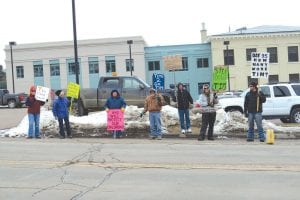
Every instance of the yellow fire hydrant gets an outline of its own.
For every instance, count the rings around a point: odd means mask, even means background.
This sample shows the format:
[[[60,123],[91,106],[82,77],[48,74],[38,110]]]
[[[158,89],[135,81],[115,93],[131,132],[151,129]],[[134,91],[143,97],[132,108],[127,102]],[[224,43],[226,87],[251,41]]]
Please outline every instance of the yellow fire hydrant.
[[[269,144],[274,144],[275,137],[273,129],[267,129],[266,139],[266,143]]]

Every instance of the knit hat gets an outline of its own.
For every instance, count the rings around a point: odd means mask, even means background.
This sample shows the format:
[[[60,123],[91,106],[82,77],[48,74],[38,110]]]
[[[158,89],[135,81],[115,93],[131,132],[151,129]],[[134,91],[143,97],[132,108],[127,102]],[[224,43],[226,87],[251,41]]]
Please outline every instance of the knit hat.
[[[58,90],[54,93],[58,96],[59,96],[62,91],[63,90]]]
[[[253,82],[250,83],[250,85],[251,85],[256,88],[257,88],[257,83],[253,81]]]

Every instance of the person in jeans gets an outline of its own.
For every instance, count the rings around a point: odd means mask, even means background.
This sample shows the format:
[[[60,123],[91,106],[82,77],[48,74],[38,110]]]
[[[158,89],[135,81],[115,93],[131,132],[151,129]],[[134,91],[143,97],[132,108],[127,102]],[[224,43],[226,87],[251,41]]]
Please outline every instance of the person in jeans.
[[[184,88],[182,83],[178,83],[177,88],[178,88],[177,95],[177,104],[179,117],[180,121],[181,133],[180,137],[184,137],[186,136],[185,133],[191,133],[192,131],[190,127],[190,121],[189,108],[190,104],[193,104],[193,100],[189,92],[185,89]]]
[[[111,93],[111,95],[107,100],[105,104],[105,108],[107,113],[109,110],[110,109],[120,109],[123,113],[125,112],[126,104],[126,103],[123,97],[121,97],[118,91],[119,90],[112,90]],[[123,132],[119,130],[116,131],[115,130],[113,136],[117,138],[121,138],[123,134]]]
[[[248,86],[250,87],[250,91],[246,94],[244,104],[244,111],[245,117],[248,117],[248,125],[249,127],[247,135],[247,141],[250,142],[254,141],[254,121],[256,123],[259,135],[260,142],[264,142],[265,140],[265,134],[264,130],[262,126],[262,111],[263,113],[262,105],[265,101],[266,103],[266,98],[264,95],[261,91],[258,91],[257,84],[256,82],[250,82],[252,83]]]
[[[161,140],[162,138],[161,119],[161,111],[162,107],[164,104],[164,100],[161,94],[156,93],[156,91],[155,90],[151,88],[150,90],[150,94],[146,97],[144,105],[144,109],[140,116],[141,117],[148,111],[149,111],[150,131],[150,139],[156,139]]]
[[[198,138],[199,142],[200,141],[205,139],[206,132],[208,126],[208,132],[207,139],[210,140],[214,140],[213,133],[214,125],[216,118],[216,110],[214,106],[218,103],[218,100],[216,95],[211,91],[210,92],[209,86],[208,84],[204,84],[203,87],[203,93],[200,95],[199,100],[201,106],[202,114],[202,125],[200,130],[200,134]]]
[[[28,107],[28,114],[29,126],[27,139],[31,139],[34,137],[38,139],[42,138],[40,136],[39,124],[40,120],[40,107],[46,103],[35,99],[36,88],[35,86],[31,86],[30,89],[30,94],[26,101],[25,105]]]
[[[64,121],[66,128],[66,130],[68,138],[72,138],[69,120],[69,112],[68,110],[70,106],[70,102],[65,96],[64,91],[60,90],[58,90],[54,93],[59,97],[54,101],[52,111],[55,118],[56,119],[58,120],[59,124],[59,128],[60,138],[63,139],[65,138],[65,133],[63,123]]]

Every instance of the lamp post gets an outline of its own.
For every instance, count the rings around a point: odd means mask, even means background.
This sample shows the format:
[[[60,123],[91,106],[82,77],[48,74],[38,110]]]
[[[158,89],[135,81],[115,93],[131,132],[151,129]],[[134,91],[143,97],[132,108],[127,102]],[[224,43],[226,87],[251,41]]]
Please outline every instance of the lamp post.
[[[225,61],[228,69],[228,91],[230,91],[230,72],[229,67],[228,52],[228,45],[231,43],[228,41],[224,41],[224,43],[222,44],[226,45],[226,57]]]
[[[129,57],[130,57],[129,62],[131,77],[132,75],[132,64],[131,49],[131,44],[133,44],[133,40],[127,40],[127,44],[129,45]]]
[[[12,76],[12,81],[13,93],[15,93],[14,78],[14,74],[13,59],[13,55],[12,46],[15,46],[16,44],[16,42],[12,41],[10,41],[9,44],[10,48],[11,60]]]
[[[77,38],[76,25],[76,21],[75,4],[75,0],[72,0],[72,8],[73,30],[74,47],[75,66],[76,82],[78,85],[79,83],[79,75],[78,70],[79,72],[78,67],[79,69],[78,59],[77,42]]]

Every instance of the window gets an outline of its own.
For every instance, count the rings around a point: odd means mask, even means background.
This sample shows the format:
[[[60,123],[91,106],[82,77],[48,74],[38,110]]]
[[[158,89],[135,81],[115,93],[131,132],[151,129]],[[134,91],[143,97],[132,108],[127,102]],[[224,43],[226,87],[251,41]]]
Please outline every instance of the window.
[[[179,71],[188,71],[188,57],[182,57],[182,69]]]
[[[289,82],[295,82],[293,83],[298,82],[299,82],[299,73],[295,73],[297,74],[289,74]]]
[[[247,61],[251,61],[251,54],[252,52],[256,52],[257,51],[256,48],[247,48],[246,51],[246,59]]]
[[[98,58],[96,57],[90,57],[88,58],[89,70],[89,74],[98,74],[99,72],[99,65]]]
[[[41,64],[35,64],[33,65],[34,71],[34,77],[43,77],[43,65]]]
[[[104,80],[103,84],[104,82],[104,87],[117,89],[119,86],[119,79],[115,78],[114,79],[110,78],[106,79],[104,79]]]
[[[209,67],[209,65],[208,58],[198,58],[197,61],[197,68],[205,68]]]
[[[16,66],[17,78],[24,78],[24,67],[22,66]]]
[[[108,73],[112,72],[116,72],[116,66],[115,57],[113,56],[108,56],[105,58],[106,62],[105,60],[106,64],[106,72]]]
[[[300,85],[292,85],[292,87],[294,90],[297,96],[300,96]]]
[[[268,81],[270,82],[268,83],[278,83],[279,81],[278,75],[269,75]]]
[[[261,89],[260,90],[265,96],[265,97],[269,98],[267,97],[271,97],[270,90],[271,89],[267,86],[263,86],[259,88]]]
[[[51,60],[49,61],[50,65],[50,76],[60,76],[60,69],[59,60]]]
[[[278,63],[278,62],[277,47],[269,47],[271,48],[267,48],[267,51],[270,55],[269,59],[269,63]]]
[[[123,87],[123,88],[138,89],[140,88],[140,84],[137,80],[126,78],[124,78]]]
[[[288,49],[288,62],[297,62],[299,61],[298,50],[298,46],[289,46]]]
[[[76,73],[76,71],[75,62],[70,62],[69,64],[68,62],[68,67],[69,75],[75,75]],[[80,69],[78,65],[78,74],[80,74]]]
[[[248,85],[247,83],[248,87],[251,83],[252,82],[258,83],[258,78],[251,78],[251,76],[248,76]]]
[[[223,51],[224,57],[224,65],[234,65],[234,50],[225,50]]]
[[[127,59],[125,60],[126,64],[126,71],[131,71],[130,68],[130,59]],[[133,72],[134,70],[134,59],[131,59],[132,69]]]
[[[199,95],[203,93],[203,85],[208,84],[206,85],[210,85],[210,83],[208,82],[200,82],[202,83],[198,83],[198,93]]]
[[[149,61],[148,64],[148,70],[151,71],[160,70],[160,61]]]
[[[274,92],[274,96],[276,97],[280,97],[291,96],[289,89],[285,86],[274,86],[273,88]]]

